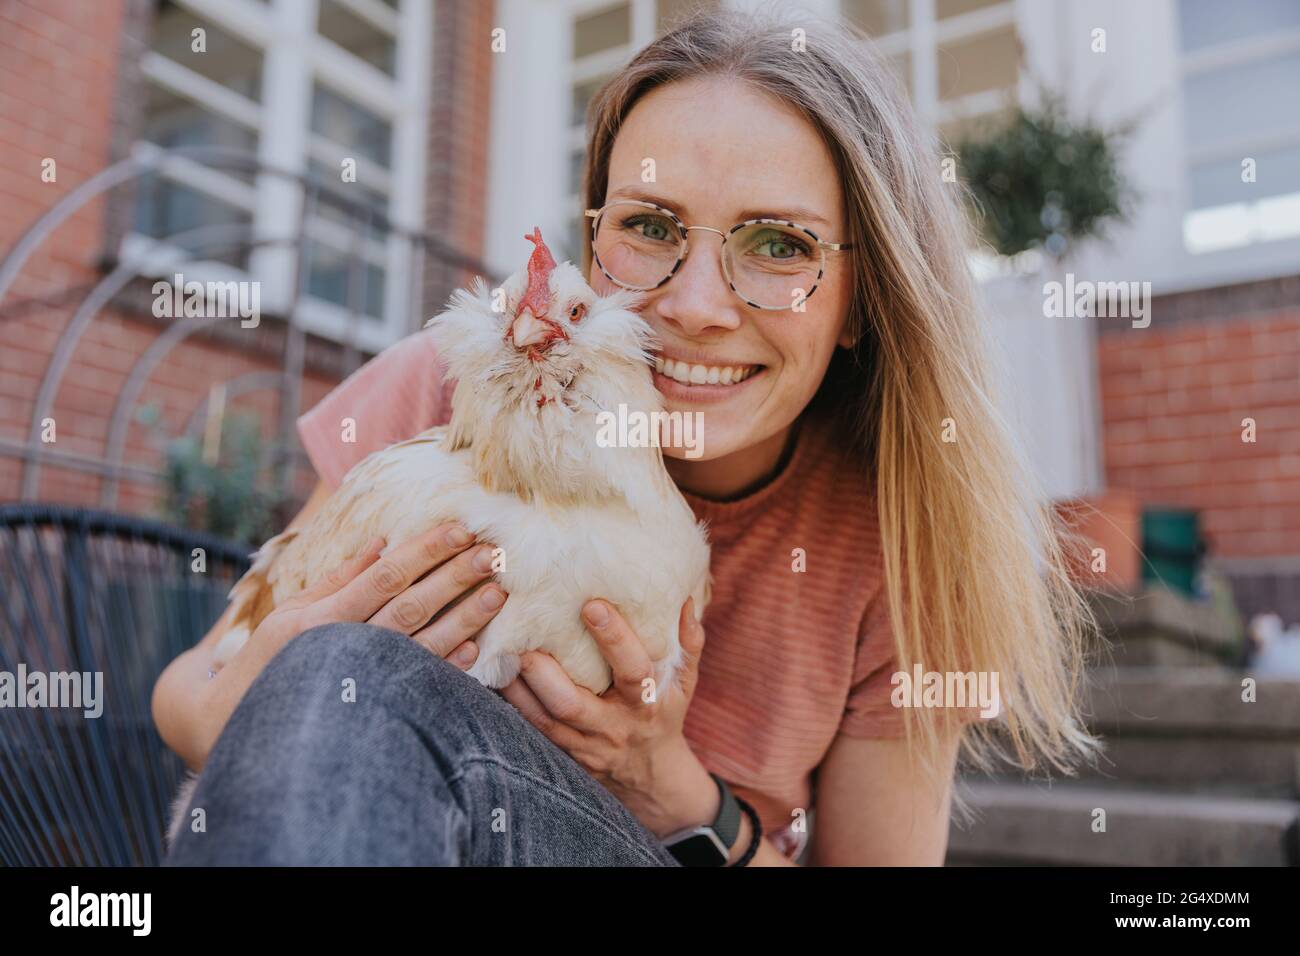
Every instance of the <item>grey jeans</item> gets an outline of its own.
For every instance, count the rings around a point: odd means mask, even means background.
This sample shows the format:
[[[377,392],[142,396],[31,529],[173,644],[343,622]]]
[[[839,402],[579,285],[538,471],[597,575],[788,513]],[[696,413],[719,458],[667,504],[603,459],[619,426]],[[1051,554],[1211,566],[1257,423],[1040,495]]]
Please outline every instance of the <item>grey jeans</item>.
[[[678,865],[662,846],[613,795],[495,693],[398,632],[367,624],[329,624],[309,629],[290,642],[253,683],[218,740],[201,775],[180,834],[167,856],[168,865]]]

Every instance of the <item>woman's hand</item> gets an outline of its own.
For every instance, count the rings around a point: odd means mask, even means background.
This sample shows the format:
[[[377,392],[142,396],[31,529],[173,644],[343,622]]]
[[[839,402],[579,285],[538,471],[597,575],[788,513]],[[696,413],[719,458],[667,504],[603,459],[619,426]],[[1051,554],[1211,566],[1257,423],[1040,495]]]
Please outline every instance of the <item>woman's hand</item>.
[[[718,810],[720,797],[715,783],[691,750],[681,730],[697,683],[699,662],[704,643],[704,630],[695,618],[692,599],[683,606],[678,626],[685,657],[676,682],[669,688],[654,687],[652,663],[642,642],[612,605],[596,599],[584,606],[583,617],[613,673],[613,685],[600,697],[574,683],[551,655],[535,651],[522,655],[520,676],[500,691],[542,734],[567,752],[605,786],[652,832],[661,838],[686,827],[712,822]]]
[[[205,655],[189,667],[203,666],[204,675],[192,705],[198,710],[189,751],[180,755],[195,769],[199,769],[249,686],[272,658],[293,638],[314,626],[336,622],[367,622],[407,634],[431,652],[466,670],[477,659],[476,635],[502,608],[507,595],[495,582],[485,582],[492,572],[492,546],[484,544],[472,548],[473,535],[455,523],[443,525],[405,542],[380,558],[383,540],[378,538],[311,588],[289,600],[266,617],[227,665],[207,680],[211,651],[200,647],[186,653]],[[475,592],[456,603],[468,591]]]

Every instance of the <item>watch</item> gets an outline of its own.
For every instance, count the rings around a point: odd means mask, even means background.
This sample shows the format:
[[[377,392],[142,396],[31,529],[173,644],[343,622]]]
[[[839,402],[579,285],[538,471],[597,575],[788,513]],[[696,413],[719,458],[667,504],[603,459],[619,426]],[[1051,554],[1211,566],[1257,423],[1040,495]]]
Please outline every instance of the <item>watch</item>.
[[[741,829],[741,810],[736,798],[722,779],[715,774],[709,774],[718,786],[721,800],[718,813],[712,824],[690,827],[669,835],[663,841],[667,849],[681,865],[692,867],[718,867],[726,865]]]

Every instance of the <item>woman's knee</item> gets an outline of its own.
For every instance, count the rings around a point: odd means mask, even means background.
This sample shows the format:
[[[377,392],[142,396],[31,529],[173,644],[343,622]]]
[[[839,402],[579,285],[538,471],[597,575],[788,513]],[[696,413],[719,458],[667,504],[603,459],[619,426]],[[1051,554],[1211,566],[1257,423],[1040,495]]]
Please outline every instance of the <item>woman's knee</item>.
[[[289,678],[311,675],[360,700],[362,695],[405,711],[412,702],[427,701],[467,708],[482,703],[482,695],[494,696],[461,670],[400,632],[368,623],[352,622],[334,622],[311,627],[294,638],[269,666]]]
[[[409,671],[413,669],[437,670],[438,658],[400,632],[365,622],[333,622],[309,627],[291,640],[271,663],[283,668],[309,667],[312,671],[333,670],[345,671],[355,678],[376,674],[387,676],[396,671]]]

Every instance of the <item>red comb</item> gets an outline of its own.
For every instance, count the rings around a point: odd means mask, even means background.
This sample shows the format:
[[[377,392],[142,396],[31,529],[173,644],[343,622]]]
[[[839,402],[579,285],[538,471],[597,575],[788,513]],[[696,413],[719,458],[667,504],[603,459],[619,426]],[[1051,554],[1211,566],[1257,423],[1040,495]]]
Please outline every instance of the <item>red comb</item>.
[[[524,237],[536,245],[528,263],[528,287],[517,312],[521,314],[525,307],[529,308],[535,317],[543,317],[549,309],[551,294],[549,290],[549,276],[557,264],[542,238],[539,226],[535,227],[532,234]]]

